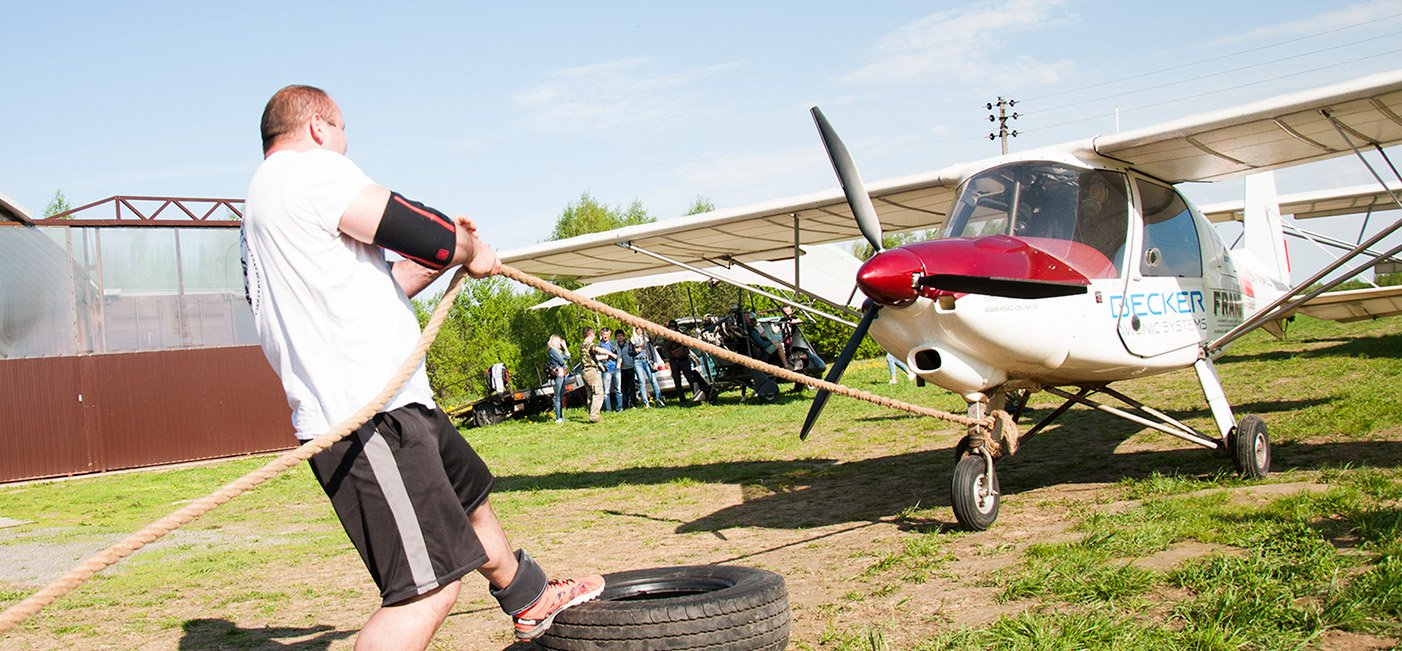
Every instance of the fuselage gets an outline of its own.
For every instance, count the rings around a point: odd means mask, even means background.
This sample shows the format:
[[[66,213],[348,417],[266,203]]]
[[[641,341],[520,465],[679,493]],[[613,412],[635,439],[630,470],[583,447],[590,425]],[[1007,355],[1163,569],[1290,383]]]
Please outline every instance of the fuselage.
[[[882,306],[869,335],[926,380],[973,400],[1008,382],[1038,385],[1065,385],[1108,382],[1185,368],[1198,360],[1203,343],[1229,331],[1287,287],[1242,251],[1230,251],[1205,218],[1171,186],[1105,161],[1067,160],[1012,160],[970,175],[961,183],[941,237],[878,253],[859,271],[858,282],[866,294]],[[998,283],[1025,281],[1084,287],[1083,293],[1045,298],[1010,298],[999,294]],[[974,279],[970,286],[995,288],[988,293],[969,293],[921,285],[920,278]]]

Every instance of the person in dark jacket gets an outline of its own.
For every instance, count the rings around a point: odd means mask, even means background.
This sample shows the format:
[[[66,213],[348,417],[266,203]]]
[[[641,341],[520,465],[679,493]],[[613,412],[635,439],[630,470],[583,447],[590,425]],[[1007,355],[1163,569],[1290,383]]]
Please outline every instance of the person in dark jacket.
[[[557,423],[563,423],[563,403],[566,381],[568,376],[569,352],[564,339],[558,335],[552,334],[548,342],[548,370],[554,391],[553,396],[553,404]]]

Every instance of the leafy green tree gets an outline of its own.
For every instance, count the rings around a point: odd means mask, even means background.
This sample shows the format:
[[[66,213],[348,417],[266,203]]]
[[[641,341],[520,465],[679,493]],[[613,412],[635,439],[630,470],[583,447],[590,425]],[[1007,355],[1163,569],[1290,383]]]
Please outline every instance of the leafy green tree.
[[[600,203],[585,191],[576,202],[568,204],[558,219],[549,239],[554,241],[591,233],[607,231],[620,227],[652,222],[656,219],[649,215],[639,200],[635,200],[626,208],[610,208]]]
[[[704,195],[698,195],[683,215],[689,216],[714,211],[716,206],[709,198]]]
[[[882,240],[884,250],[936,237],[938,232],[923,230],[895,233],[883,233]],[[869,243],[861,239],[857,244],[853,245],[853,255],[862,260],[867,260],[876,253]]]
[[[73,208],[66,199],[61,189],[57,189],[47,206],[44,209],[43,214],[45,218],[51,217],[68,211]]]

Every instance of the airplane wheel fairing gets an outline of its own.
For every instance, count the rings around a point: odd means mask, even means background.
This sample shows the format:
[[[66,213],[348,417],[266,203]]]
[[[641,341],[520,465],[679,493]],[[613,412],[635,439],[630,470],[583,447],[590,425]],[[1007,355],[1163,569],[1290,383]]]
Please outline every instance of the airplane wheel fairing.
[[[954,469],[951,490],[951,501],[956,518],[961,525],[972,530],[985,530],[991,526],[997,517],[1000,504],[1000,497],[996,472],[992,475],[992,487],[986,487],[987,478],[985,474],[986,462],[981,455],[968,455],[959,460]]]
[[[1258,416],[1250,415],[1243,418],[1229,439],[1233,461],[1238,471],[1246,478],[1257,479],[1265,477],[1270,469],[1271,456],[1270,443],[1265,422]]]
[[[563,611],[537,643],[543,648],[570,651],[590,649],[722,649],[783,651],[787,646],[791,615],[783,577],[773,572],[743,566],[692,566],[633,570],[605,575],[606,587],[600,598]]]

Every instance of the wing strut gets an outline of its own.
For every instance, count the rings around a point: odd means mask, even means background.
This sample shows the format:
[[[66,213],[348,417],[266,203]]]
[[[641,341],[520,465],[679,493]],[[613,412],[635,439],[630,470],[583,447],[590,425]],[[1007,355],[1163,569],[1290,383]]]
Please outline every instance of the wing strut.
[[[1373,255],[1341,276],[1299,297],[1301,290],[1320,281],[1402,227],[1402,218],[1400,218],[1368,240],[1359,244],[1341,257],[1278,298],[1254,316],[1205,346],[1208,355],[1214,355],[1229,343],[1260,326],[1280,318],[1300,305],[1361,273],[1381,260],[1387,259],[1402,253],[1402,244],[1380,255]],[[1398,207],[1402,209],[1402,200],[1387,184],[1362,154],[1352,140],[1345,132],[1345,128],[1326,108],[1319,112],[1330,122]],[[1394,174],[1402,181],[1402,176],[1388,159],[1386,153],[1374,143],[1376,149],[1388,163]]]
[[[1304,240],[1315,244],[1318,248],[1332,259],[1340,258],[1325,247],[1346,251],[1350,250],[1357,243],[1351,243],[1316,232],[1303,229],[1296,224],[1283,222],[1282,226],[1286,235]],[[1402,264],[1402,258],[1391,257],[1385,258],[1381,252],[1371,249],[1361,252],[1375,259],[1378,263],[1387,262]]]
[[[729,264],[739,267],[757,275],[768,279],[790,290],[808,297],[812,299],[823,303],[836,310],[858,319],[862,318],[861,313],[849,307],[838,304],[825,298],[806,291],[799,287],[729,256],[724,256],[723,260]],[[854,294],[856,290],[854,285]]]
[[[648,250],[635,245],[631,242],[618,242],[616,245],[630,250],[699,274],[770,299],[836,322],[855,328],[858,324],[773,294],[755,288],[722,276]]]

